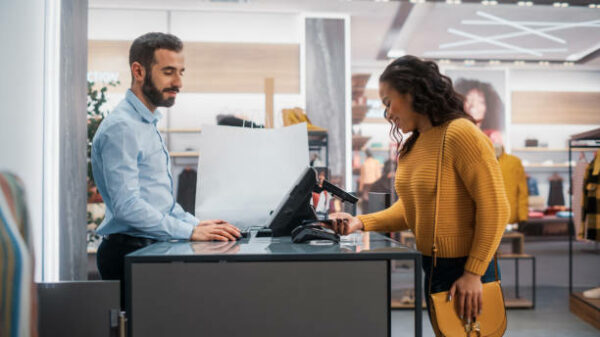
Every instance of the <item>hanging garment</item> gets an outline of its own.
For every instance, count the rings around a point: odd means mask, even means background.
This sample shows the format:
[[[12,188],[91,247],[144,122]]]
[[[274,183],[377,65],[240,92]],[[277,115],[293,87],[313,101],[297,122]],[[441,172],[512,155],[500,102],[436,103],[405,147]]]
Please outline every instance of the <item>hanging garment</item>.
[[[582,215],[583,209],[582,205],[583,199],[584,182],[584,178],[587,167],[589,163],[583,158],[581,158],[577,163],[573,173],[572,182],[573,189],[572,190],[572,200],[573,220],[575,232],[576,237],[578,240],[585,239],[585,226],[583,226]]]
[[[37,336],[37,323],[36,292],[33,281],[33,261],[32,234],[29,222],[22,183],[13,175],[5,173],[0,173],[0,304],[0,336],[17,336],[22,337]]]
[[[600,219],[599,215],[600,211],[600,157],[597,152],[593,161],[588,166],[585,173],[584,182],[583,213],[583,217],[582,219],[586,228],[586,237],[590,240],[600,241]]]
[[[502,153],[498,159],[499,164],[502,174],[505,188],[511,211],[508,222],[509,224],[527,221],[528,217],[528,190],[526,177],[524,169],[520,159],[516,156],[505,153]]]
[[[528,194],[531,196],[537,196],[539,195],[538,184],[537,180],[535,178],[528,176],[527,178]]]
[[[197,182],[197,173],[195,170],[186,168],[183,172],[179,175],[178,180],[177,203],[179,203],[185,211],[194,215],[195,213],[196,186]]]
[[[563,180],[559,176],[550,179],[550,187],[548,199],[548,206],[565,206],[565,201],[563,191]]]

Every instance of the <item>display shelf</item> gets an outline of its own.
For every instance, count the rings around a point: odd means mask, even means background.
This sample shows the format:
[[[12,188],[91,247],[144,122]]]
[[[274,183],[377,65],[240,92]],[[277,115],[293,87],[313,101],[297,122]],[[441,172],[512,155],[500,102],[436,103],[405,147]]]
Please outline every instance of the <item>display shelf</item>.
[[[554,148],[534,147],[526,147],[522,148],[512,148],[511,151],[514,152],[564,152],[566,153],[570,150],[567,148]],[[576,152],[582,152],[593,151],[588,148],[574,148],[573,151]]]
[[[352,147],[353,151],[358,151],[362,149],[364,147],[371,137],[367,136],[353,135],[352,138]]]
[[[380,117],[365,117],[362,123],[371,124],[389,124],[389,121],[384,118]]]
[[[170,152],[169,155],[174,158],[185,157],[197,157],[199,156],[199,152],[187,151],[183,152]]]
[[[505,307],[508,309],[530,309],[534,308],[534,303],[530,300],[523,298],[508,298],[506,299],[505,300]]]
[[[179,129],[159,129],[159,132],[166,133],[200,133],[201,131],[201,129],[192,129],[183,128]]]
[[[367,113],[369,109],[367,105],[353,105],[352,108],[352,124],[359,124],[364,120]]]
[[[562,169],[566,169],[570,168],[568,163],[548,164],[535,163],[531,163],[529,164],[524,164],[523,166],[526,170],[529,169],[558,169],[558,168]],[[575,167],[572,164],[571,167]]]
[[[592,325],[598,329],[600,329],[600,299],[590,299],[583,296],[583,293],[579,292],[575,292],[570,295],[569,307],[571,312],[583,320],[587,322]]]

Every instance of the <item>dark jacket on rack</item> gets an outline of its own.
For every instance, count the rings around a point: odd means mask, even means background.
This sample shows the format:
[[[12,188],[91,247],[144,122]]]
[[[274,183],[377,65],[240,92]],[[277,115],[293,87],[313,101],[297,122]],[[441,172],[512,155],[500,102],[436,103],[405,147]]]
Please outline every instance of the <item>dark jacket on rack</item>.
[[[182,207],[185,211],[195,215],[195,200],[196,194],[197,174],[196,170],[185,168],[178,178],[178,182],[177,201]]]
[[[585,173],[584,179],[583,206],[582,219],[586,229],[587,239],[591,240],[600,241],[600,162],[600,156],[597,152],[593,161],[588,166]]]

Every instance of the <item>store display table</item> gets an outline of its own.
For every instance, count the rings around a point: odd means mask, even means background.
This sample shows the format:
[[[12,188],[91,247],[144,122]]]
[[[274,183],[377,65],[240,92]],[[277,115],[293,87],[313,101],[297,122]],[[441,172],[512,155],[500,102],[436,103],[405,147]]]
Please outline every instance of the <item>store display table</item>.
[[[422,287],[421,254],[377,233],[357,233],[342,238],[341,243],[293,244],[289,237],[259,238],[254,232],[250,237],[234,242],[159,242],[126,256],[126,310],[128,314],[129,336],[255,336],[391,336],[390,261],[406,259],[415,261],[415,336],[422,335]]]

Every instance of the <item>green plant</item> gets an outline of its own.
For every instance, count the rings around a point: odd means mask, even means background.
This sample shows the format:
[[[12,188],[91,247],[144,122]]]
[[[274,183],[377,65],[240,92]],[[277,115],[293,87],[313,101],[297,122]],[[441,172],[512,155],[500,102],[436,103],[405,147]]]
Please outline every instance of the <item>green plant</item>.
[[[101,123],[109,112],[104,106],[107,101],[107,95],[108,87],[115,87],[121,83],[118,81],[112,81],[101,85],[99,90],[94,82],[88,81],[87,85],[87,170],[87,194],[89,199],[96,190],[96,186],[94,181],[91,163],[91,151],[93,139]],[[93,218],[91,213],[87,212],[87,223],[99,225],[102,222],[103,218]]]
[[[87,145],[88,173],[88,186],[92,187],[95,186],[91,165],[91,147],[93,138],[104,117],[110,112],[106,109],[102,107],[107,101],[107,95],[106,95],[108,88],[106,85],[114,87],[121,83],[118,81],[113,81],[109,82],[97,89],[95,82],[88,81],[87,94],[88,94],[87,105],[87,125],[88,141]]]

